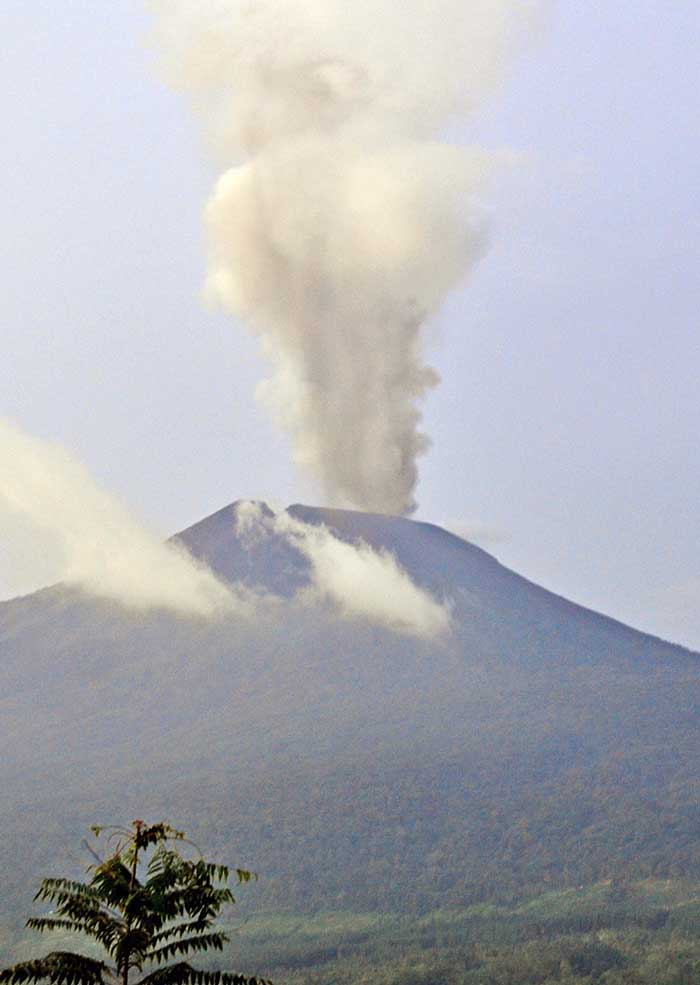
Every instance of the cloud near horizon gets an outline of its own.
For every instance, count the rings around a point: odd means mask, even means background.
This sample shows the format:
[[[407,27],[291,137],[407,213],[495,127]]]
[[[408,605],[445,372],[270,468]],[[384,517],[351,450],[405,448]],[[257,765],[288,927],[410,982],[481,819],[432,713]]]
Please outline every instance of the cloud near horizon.
[[[65,447],[33,437],[8,420],[0,419],[0,530],[16,521],[22,525],[22,550],[25,566],[41,568],[44,556],[51,555],[53,579],[78,587],[88,593],[139,610],[162,608],[190,615],[208,617],[223,614],[244,614],[250,608],[247,599],[219,581],[209,569],[195,560],[180,546],[162,541],[137,522],[116,498],[100,486],[87,470]]]

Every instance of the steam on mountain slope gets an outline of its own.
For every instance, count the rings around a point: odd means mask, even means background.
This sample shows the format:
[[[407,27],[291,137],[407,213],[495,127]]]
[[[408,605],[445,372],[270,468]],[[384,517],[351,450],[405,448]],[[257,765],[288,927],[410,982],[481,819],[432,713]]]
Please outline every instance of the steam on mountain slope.
[[[0,789],[2,904],[11,913],[25,913],[36,879],[69,855],[80,872],[78,845],[88,823],[163,816],[182,826],[215,853],[257,868],[263,878],[249,897],[267,905],[291,909],[348,908],[413,909],[522,894],[536,887],[586,882],[618,874],[700,874],[697,831],[700,664],[698,655],[648,636],[549,593],[503,567],[487,553],[432,525],[385,516],[294,506],[287,513],[297,523],[326,526],[334,537],[390,554],[414,583],[450,609],[450,632],[432,640],[408,635],[359,617],[341,618],[332,603],[303,593],[311,575],[309,559],[273,526],[252,539],[237,524],[242,504],[234,504],[182,532],[176,539],[224,580],[243,582],[263,598],[254,618],[225,615],[215,621],[163,612],[135,612],[59,585],[0,605]]]

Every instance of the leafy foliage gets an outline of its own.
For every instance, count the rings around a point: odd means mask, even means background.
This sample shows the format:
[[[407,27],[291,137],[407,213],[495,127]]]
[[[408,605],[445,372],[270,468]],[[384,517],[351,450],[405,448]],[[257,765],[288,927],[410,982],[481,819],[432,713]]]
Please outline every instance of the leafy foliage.
[[[168,965],[169,960],[212,950],[221,951],[229,937],[213,925],[223,906],[236,902],[227,884],[230,870],[224,865],[184,857],[172,843],[186,841],[184,834],[164,822],[148,825],[137,819],[130,829],[110,828],[106,830],[114,847],[108,858],[90,866],[91,878],[88,884],[64,878],[45,878],[34,899],[55,904],[48,915],[28,919],[27,926],[41,932],[71,932],[93,940],[106,952],[111,964],[71,951],[55,951],[40,959],[19,963],[0,972],[0,983],[10,985],[47,981],[54,985],[102,985],[111,978],[128,985],[132,971],[141,974],[139,985],[268,985],[261,978],[196,969],[184,960]],[[247,870],[235,869],[238,882],[249,882],[252,874]],[[92,832],[99,837],[104,829],[95,825]],[[139,878],[140,868],[145,866],[144,878]]]

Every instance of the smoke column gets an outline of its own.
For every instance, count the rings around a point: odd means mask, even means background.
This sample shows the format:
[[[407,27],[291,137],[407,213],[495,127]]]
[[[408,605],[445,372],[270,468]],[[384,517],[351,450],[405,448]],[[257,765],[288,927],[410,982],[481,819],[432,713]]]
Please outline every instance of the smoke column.
[[[211,250],[206,292],[260,335],[275,372],[260,388],[260,396],[292,436],[297,463],[321,483],[329,503],[392,513],[412,511],[418,459],[430,442],[420,431],[420,402],[439,377],[423,360],[423,327],[447,294],[469,271],[486,250],[486,231],[480,198],[494,162],[487,154],[439,142],[447,124],[469,113],[494,88],[535,16],[534,0],[165,0],[155,3],[158,36],[170,81],[192,93],[206,118],[210,136],[233,166],[221,176],[205,211]]]

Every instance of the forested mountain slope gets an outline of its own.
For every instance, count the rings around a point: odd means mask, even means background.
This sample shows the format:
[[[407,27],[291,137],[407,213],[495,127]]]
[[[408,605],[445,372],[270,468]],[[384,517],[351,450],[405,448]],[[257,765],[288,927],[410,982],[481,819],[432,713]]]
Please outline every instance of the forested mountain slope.
[[[81,868],[80,840],[90,823],[162,817],[186,828],[212,854],[257,868],[262,880],[246,897],[276,910],[355,909],[417,910],[489,899],[504,901],[550,886],[587,884],[611,876],[700,875],[697,828],[700,817],[700,657],[552,595],[503,567],[491,555],[434,526],[397,518],[295,506],[289,512],[304,523],[326,523],[339,537],[390,551],[418,584],[452,603],[454,631],[450,637],[430,644],[359,620],[343,620],[328,606],[273,605],[256,619],[197,620],[163,613],[134,613],[61,586],[0,604],[0,798],[2,904],[7,915],[27,912],[34,882],[51,869]],[[236,503],[181,533],[178,539],[222,576],[290,597],[308,578],[308,561],[281,535],[247,542],[236,535]]]

